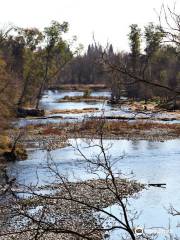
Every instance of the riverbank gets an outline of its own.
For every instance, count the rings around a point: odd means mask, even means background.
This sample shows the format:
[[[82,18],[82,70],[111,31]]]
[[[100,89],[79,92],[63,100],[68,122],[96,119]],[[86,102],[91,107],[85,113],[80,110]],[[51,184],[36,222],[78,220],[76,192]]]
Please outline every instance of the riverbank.
[[[56,90],[73,91],[84,91],[88,90],[95,91],[100,91],[109,90],[111,89],[104,84],[60,84],[62,85],[57,85],[49,86],[48,90],[56,91]]]

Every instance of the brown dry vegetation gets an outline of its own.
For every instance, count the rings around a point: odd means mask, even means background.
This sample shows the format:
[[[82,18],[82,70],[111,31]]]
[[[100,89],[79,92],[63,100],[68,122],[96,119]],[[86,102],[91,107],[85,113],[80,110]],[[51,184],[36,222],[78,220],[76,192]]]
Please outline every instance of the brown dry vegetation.
[[[163,124],[159,123],[145,122],[141,121],[133,123],[122,121],[124,122],[116,121],[106,121],[103,126],[103,134],[108,137],[132,138],[153,139],[151,140],[161,138],[168,138],[179,137],[180,135],[180,125],[178,124]],[[97,134],[101,132],[101,122],[97,121],[85,121],[80,127],[80,132],[87,132],[87,131],[91,134],[97,135]]]
[[[46,114],[75,114],[88,113],[100,111],[99,108],[84,108],[82,109],[55,109],[51,111],[50,111]]]
[[[10,151],[11,147],[11,142],[10,138],[6,135],[1,135],[0,138],[0,170],[3,165],[5,161],[5,159],[3,155],[4,153]]]
[[[54,135],[58,136],[77,137],[96,137],[100,136],[102,128],[104,137],[109,138],[117,138],[136,139],[159,140],[163,140],[177,138],[180,136],[180,124],[165,124],[149,122],[141,121],[136,122],[116,121],[109,121],[103,122],[103,120],[88,120],[81,123],[68,123],[54,124],[42,125],[36,126],[36,132],[33,127],[28,128],[32,130],[29,131],[30,134],[35,134],[43,136],[49,136]]]
[[[80,96],[76,96],[72,97],[66,96],[65,97],[57,101],[61,103],[62,102],[83,102],[81,101],[86,102],[100,102],[105,101],[109,99],[108,97],[98,96],[94,97],[96,96],[86,96],[88,97]]]
[[[1,164],[2,164],[9,160],[5,155],[6,154],[11,153],[12,151],[13,143],[12,145],[12,140],[7,135],[3,135],[1,136],[0,137],[0,166],[1,168]],[[16,147],[14,151],[14,156],[16,156],[16,159],[19,160],[25,160],[27,158],[27,154],[26,150],[23,145],[19,143]]]

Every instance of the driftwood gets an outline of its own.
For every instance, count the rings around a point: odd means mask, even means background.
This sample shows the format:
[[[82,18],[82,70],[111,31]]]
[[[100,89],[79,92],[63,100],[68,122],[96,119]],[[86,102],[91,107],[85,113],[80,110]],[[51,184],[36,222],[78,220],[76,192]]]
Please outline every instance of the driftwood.
[[[158,187],[165,188],[166,187],[166,183],[153,183],[155,184],[152,183],[147,185],[149,186]]]
[[[129,120],[127,121],[132,120],[136,120],[136,118],[134,117],[122,116],[118,115],[120,116],[103,116],[103,120],[104,119],[109,120]],[[90,119],[102,119],[101,117],[90,117]],[[145,118],[144,118],[142,119],[147,119]]]

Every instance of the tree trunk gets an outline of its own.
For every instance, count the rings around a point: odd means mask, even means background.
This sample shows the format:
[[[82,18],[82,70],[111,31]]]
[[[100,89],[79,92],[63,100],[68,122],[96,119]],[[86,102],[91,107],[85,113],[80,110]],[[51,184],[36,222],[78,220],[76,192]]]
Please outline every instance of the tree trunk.
[[[45,68],[45,72],[43,80],[42,80],[40,88],[38,94],[37,98],[36,109],[39,109],[39,105],[43,90],[44,90],[45,83],[47,82],[47,78],[49,65],[50,55],[50,48],[48,48],[47,53],[46,64]]]

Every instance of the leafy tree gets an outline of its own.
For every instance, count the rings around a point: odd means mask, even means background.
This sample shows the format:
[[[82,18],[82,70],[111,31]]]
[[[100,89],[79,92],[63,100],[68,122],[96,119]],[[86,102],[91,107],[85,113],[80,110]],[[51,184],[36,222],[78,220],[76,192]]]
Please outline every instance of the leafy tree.
[[[145,51],[148,57],[152,58],[157,52],[160,49],[162,40],[164,36],[164,34],[159,30],[159,26],[155,26],[153,23],[149,23],[149,25],[145,27],[145,31],[144,33],[146,44],[146,46]]]
[[[39,45],[42,43],[43,39],[43,35],[39,30],[35,28],[33,29],[29,29],[17,28],[16,31],[18,32],[18,36],[20,36],[23,40],[25,47],[23,54],[24,63],[23,68],[23,78],[22,89],[18,102],[18,107],[27,102],[27,99],[30,100],[32,95],[33,96],[35,95],[31,93],[30,88],[34,88],[38,84],[35,84],[35,80],[38,81],[38,75],[42,66],[38,60],[39,57],[38,50]]]
[[[129,37],[131,53],[131,64],[133,73],[136,74],[138,73],[139,65],[140,56],[141,52],[141,30],[138,26],[137,24],[133,24],[131,25],[130,26],[130,30]],[[137,82],[134,87],[130,86],[129,87],[129,96],[132,97],[139,97],[139,85]]]
[[[138,26],[137,24],[133,24],[131,25],[130,26],[130,30],[129,37],[131,53],[132,57],[133,71],[135,71],[137,66],[136,67],[139,56],[140,58],[141,44],[141,30]]]
[[[68,24],[67,22],[63,22],[61,25],[60,23],[56,21],[52,21],[50,27],[46,27],[44,30],[44,45],[45,43],[44,52],[45,63],[44,66],[44,74],[43,78],[41,82],[41,86],[40,86],[37,98],[36,108],[40,107],[39,106],[39,102],[46,83],[47,83],[48,76],[48,72],[50,67],[51,61],[52,63],[53,56],[52,54],[54,49],[61,49],[61,47],[65,45],[63,40],[62,38],[62,34],[67,32],[68,30]]]

